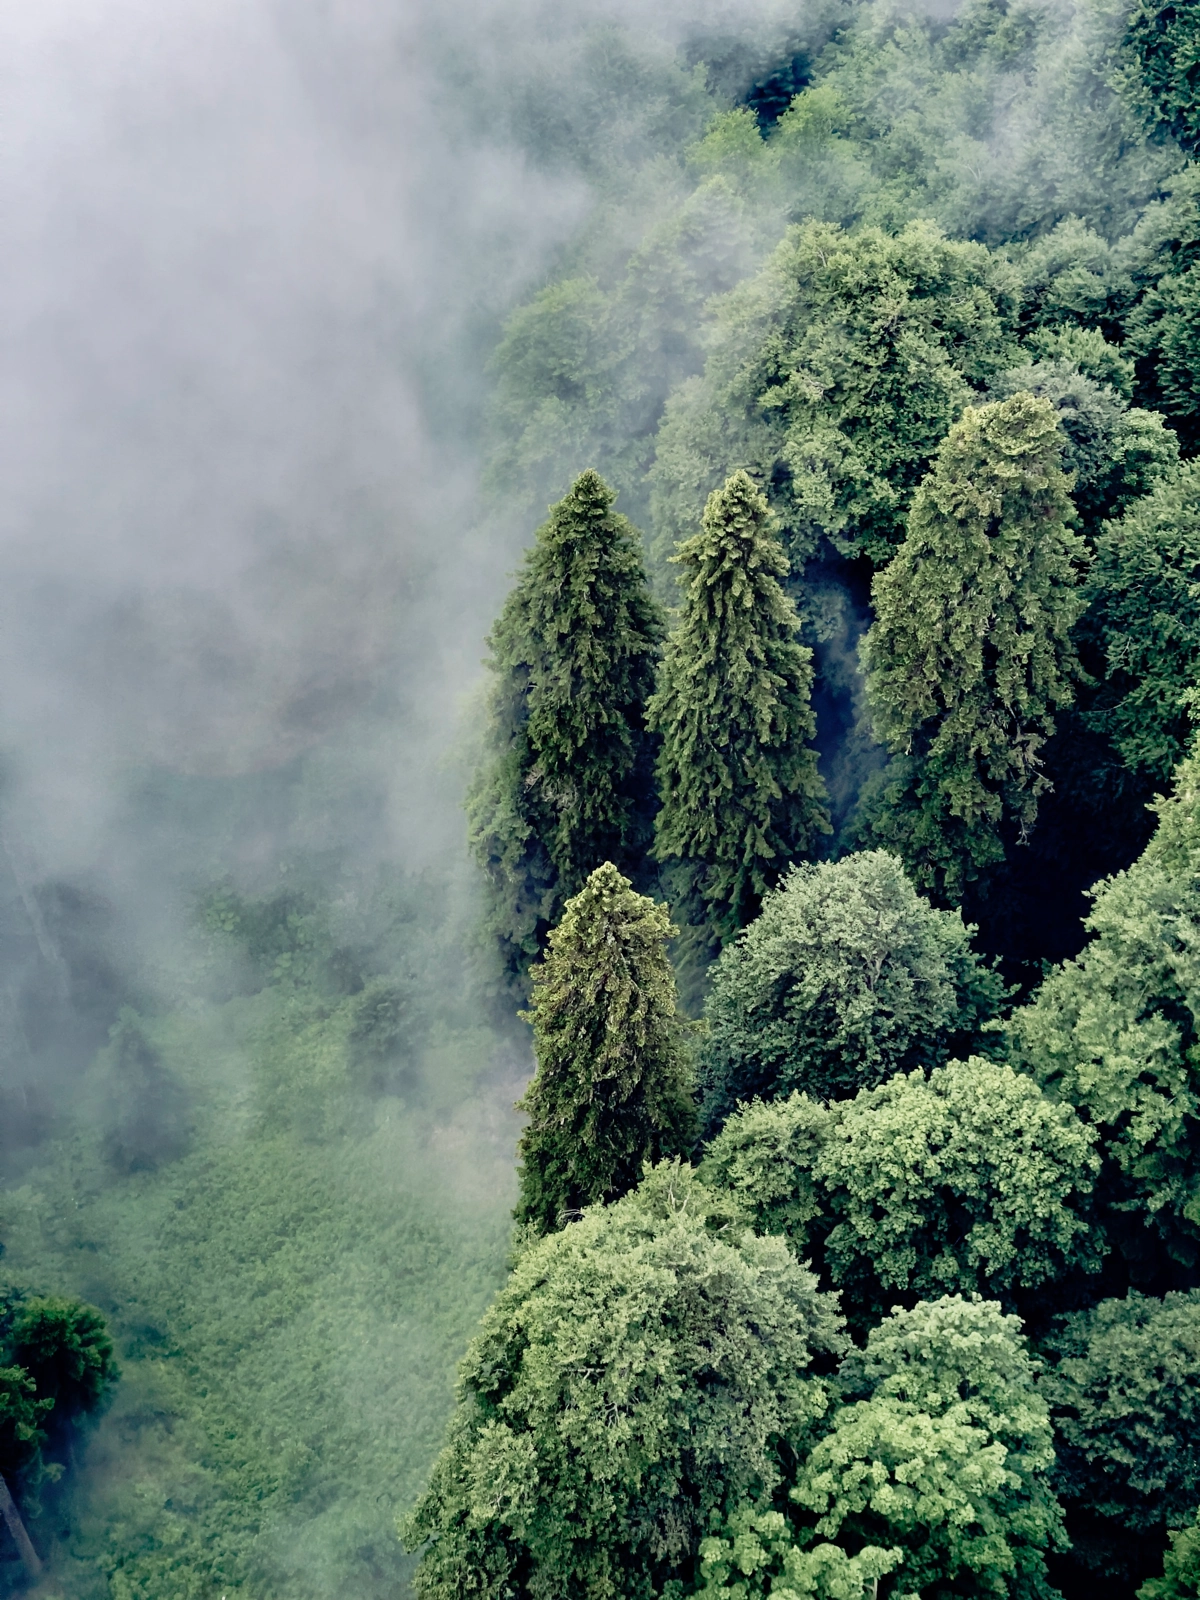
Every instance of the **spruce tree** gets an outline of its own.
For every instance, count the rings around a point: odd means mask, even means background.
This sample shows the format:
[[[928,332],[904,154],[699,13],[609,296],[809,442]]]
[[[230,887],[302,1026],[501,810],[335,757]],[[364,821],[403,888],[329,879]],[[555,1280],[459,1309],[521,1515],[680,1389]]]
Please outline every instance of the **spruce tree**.
[[[906,541],[872,586],[876,620],[864,641],[863,654],[874,729],[896,757],[880,785],[878,810],[863,829],[874,841],[898,848],[917,883],[953,902],[988,865],[1004,860],[1003,824],[1024,841],[1036,819],[1038,797],[1047,787],[1039,751],[1056,729],[1051,709],[1071,703],[1076,661],[1069,635],[1086,602],[1079,586],[1085,546],[1071,527],[1070,481],[1061,469],[1063,442],[1054,407],[1045,399],[1022,393],[968,411],[951,430],[912,504]]]
[[[661,611],[648,590],[638,531],[612,509],[614,494],[594,471],[586,471],[550,511],[488,641],[493,678],[487,754],[467,801],[472,849],[487,873],[490,898],[489,921],[509,974],[521,980],[569,898],[601,861],[612,860],[637,877],[652,837],[652,756],[643,721],[664,631]]]
[[[565,1214],[597,1201],[614,1199],[638,1184],[644,1163],[685,1151],[693,1135],[692,1075],[665,941],[674,933],[665,908],[638,894],[610,862],[593,871],[582,891],[568,902],[560,925],[551,933],[546,958],[533,972],[532,1021],[537,1070],[520,1106],[531,1118],[520,1144],[521,1170],[517,1220],[550,1232]]]
[[[658,690],[649,706],[649,724],[663,735],[657,770],[662,808],[657,819],[655,852],[660,861],[683,863],[715,939],[724,943],[757,914],[763,896],[794,860],[810,856],[820,836],[830,831],[816,755],[806,742],[814,735],[811,651],[798,641],[799,615],[781,585],[789,564],[772,526],[767,501],[744,471],[737,471],[707,500],[701,532],[679,546],[674,561],[681,567],[684,601],[678,625],[668,641]]]

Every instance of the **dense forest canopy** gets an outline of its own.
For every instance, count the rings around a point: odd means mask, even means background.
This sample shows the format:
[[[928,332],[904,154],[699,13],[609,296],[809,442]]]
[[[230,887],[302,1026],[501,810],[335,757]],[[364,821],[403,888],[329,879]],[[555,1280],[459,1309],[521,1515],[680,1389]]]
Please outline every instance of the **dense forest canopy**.
[[[310,8],[181,37],[161,93],[96,39],[113,105],[102,194],[156,194],[148,228],[77,193],[63,107],[47,278],[21,288],[36,422],[97,408],[86,449],[60,419],[46,447],[14,406],[12,503],[29,524],[0,600],[13,686],[0,737],[0,1592],[88,1600],[975,1600],[1173,1600],[1200,1595],[1200,23],[1198,0],[707,0],[460,3],[448,8]],[[121,366],[79,338],[67,261],[138,263]],[[33,32],[30,79],[65,56]]]

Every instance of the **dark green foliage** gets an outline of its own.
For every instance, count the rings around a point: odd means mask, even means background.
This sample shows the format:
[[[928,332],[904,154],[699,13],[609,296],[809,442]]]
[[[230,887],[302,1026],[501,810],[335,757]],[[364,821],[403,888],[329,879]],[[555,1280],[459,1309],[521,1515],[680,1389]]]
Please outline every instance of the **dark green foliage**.
[[[804,1447],[829,1402],[825,1384],[808,1374],[815,1356],[844,1348],[835,1306],[779,1240],[761,1239],[730,1224],[729,1211],[685,1167],[663,1163],[629,1196],[538,1242],[519,1259],[510,1280],[485,1317],[460,1369],[460,1403],[428,1490],[405,1527],[410,1546],[425,1545],[415,1584],[424,1597],[612,1595],[648,1600],[691,1571],[710,1518],[771,1493],[782,1483],[782,1462]]]
[[[636,875],[651,835],[650,750],[644,730],[644,708],[651,691],[664,624],[647,588],[636,529],[611,509],[614,496],[595,472],[584,472],[541,528],[489,640],[493,678],[486,755],[468,800],[472,851],[486,871],[490,902],[489,923],[509,972],[520,977],[540,952],[547,932],[594,868],[607,859]]]
[[[760,915],[720,957],[712,972],[701,1055],[706,1127],[714,1129],[739,1100],[782,1096],[797,1088],[818,1099],[843,1098],[907,1068],[939,1065],[950,1054],[979,1046],[981,1025],[997,1014],[1006,995],[1002,980],[970,950],[971,932],[957,911],[937,911],[912,888],[897,857],[878,851],[847,856],[838,862],[798,866],[764,902]]]
[[[1200,470],[1192,464],[1174,481],[1163,484],[1101,533],[1087,587],[1091,604],[1082,626],[1102,653],[1106,680],[1087,712],[1087,723],[1107,737],[1128,768],[1158,783],[1166,782],[1186,752],[1190,731],[1187,696],[1200,678],[1200,607],[1196,604],[1200,576]]]
[[[649,721],[663,738],[657,766],[661,806],[656,825],[655,852],[661,862],[680,861],[691,871],[703,914],[719,941],[729,939],[756,914],[763,895],[795,859],[810,855],[829,828],[815,753],[806,743],[816,730],[811,704],[811,651],[797,640],[800,619],[780,583],[789,568],[772,526],[766,501],[745,472],[737,472],[707,500],[702,530],[679,547],[675,560],[682,569],[683,607],[666,649],[658,690],[650,704]]]
[[[768,486],[793,565],[803,565],[826,534],[844,551],[886,562],[901,538],[910,497],[950,425],[972,397],[972,388],[1010,364],[1016,350],[1011,335],[1016,284],[1012,270],[978,245],[952,242],[928,224],[913,224],[894,238],[874,228],[848,234],[833,225],[813,222],[790,230],[759,275],[736,289],[719,307],[716,337],[703,380],[682,385],[667,407],[654,465],[656,548],[662,555],[691,528],[706,496],[733,467],[747,466]]]
[[[1146,295],[1129,321],[1129,349],[1141,359],[1142,370],[1149,376],[1143,392],[1171,419],[1188,451],[1194,450],[1200,437],[1200,268],[1193,265],[1181,272],[1168,274]]]
[[[56,1429],[90,1415],[100,1407],[120,1375],[106,1321],[99,1311],[74,1299],[52,1296],[26,1299],[15,1313],[9,1337],[11,1359],[31,1375],[39,1398],[53,1402],[53,1422]]]
[[[537,1071],[520,1104],[531,1120],[520,1141],[520,1196],[516,1217],[544,1232],[561,1225],[564,1216],[597,1201],[615,1199],[638,1183],[645,1163],[688,1151],[693,1138],[692,1069],[665,944],[674,931],[665,908],[638,894],[608,862],[593,872],[582,890],[567,903],[561,923],[551,932],[547,956],[533,971],[532,1021]]]
[[[1136,73],[1122,73],[1122,86],[1130,102],[1151,131],[1174,138],[1183,149],[1193,154],[1200,140],[1200,13],[1193,0],[1137,0],[1130,15],[1123,46],[1136,64]]]
[[[1194,753],[1179,767],[1171,798],[1158,802],[1159,826],[1142,857],[1129,868],[1096,886],[1087,926],[1092,938],[1080,957],[1051,971],[1029,1004],[1013,1013],[1011,1028],[1018,1054],[1049,1092],[1084,1110],[1101,1135],[1119,1210],[1128,1214],[1134,1237],[1152,1228],[1181,1261],[1195,1261],[1200,1243],[1200,1145],[1196,1131],[1200,1099],[1193,1066],[1200,1001],[1195,932],[1200,903],[1197,865],[1200,860],[1200,759]]]
[[[1200,1591],[1200,1517],[1183,1529],[1169,1531],[1168,1536],[1170,1543],[1164,1558],[1164,1570],[1162,1576],[1148,1579],[1138,1591],[1138,1600],[1193,1600]]]
[[[190,1128],[186,1094],[176,1080],[167,1072],[141,1018],[130,1007],[123,1007],[112,1032],[94,1090],[99,1098],[99,1113],[104,1125],[104,1152],[113,1167],[123,1173],[152,1170],[179,1157],[187,1146]]]
[[[914,497],[906,539],[893,562],[873,582],[876,621],[864,640],[863,657],[874,729],[896,757],[863,831],[898,847],[918,885],[953,901],[969,881],[1005,858],[1001,825],[1013,826],[1022,838],[1033,827],[1046,779],[1040,772],[1042,746],[1055,729],[1052,710],[1071,701],[1077,665],[1069,633],[1086,603],[1079,589],[1084,543],[1069,528],[1074,515],[1061,465],[1063,437],[1051,403],[1024,393],[968,411],[944,440],[935,468]]]
[[[12,1489],[23,1474],[33,1471],[35,1477],[40,1458],[40,1450],[45,1438],[44,1423],[46,1414],[53,1406],[52,1398],[35,1398],[36,1390],[34,1380],[20,1365],[0,1367],[0,1473]]]
[[[832,1416],[832,1427],[801,1467],[791,1496],[812,1532],[855,1548],[863,1545],[899,1548],[904,1559],[888,1590],[941,1600],[956,1596],[1055,1597],[1046,1575],[1045,1554],[1063,1544],[1061,1514],[1049,1482],[1055,1452],[1046,1403],[1032,1388],[1035,1371],[1016,1317],[1003,1315],[998,1304],[954,1295],[894,1312],[870,1332],[864,1351],[851,1353],[842,1367],[842,1383],[853,1397]]]
[[[1134,1294],[1067,1317],[1047,1348],[1057,1359],[1039,1387],[1051,1405],[1058,1439],[1055,1478],[1075,1544],[1074,1560],[1092,1570],[1131,1584],[1156,1571],[1167,1528],[1182,1528],[1200,1501],[1200,1291],[1168,1294],[1161,1300]]]

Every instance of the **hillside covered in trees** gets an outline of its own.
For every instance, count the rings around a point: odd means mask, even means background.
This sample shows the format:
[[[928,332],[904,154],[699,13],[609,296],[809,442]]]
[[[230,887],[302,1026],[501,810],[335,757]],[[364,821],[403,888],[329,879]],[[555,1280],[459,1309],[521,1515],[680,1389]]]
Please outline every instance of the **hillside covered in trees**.
[[[10,522],[33,507],[25,569],[0,539],[0,996],[0,1596],[72,1600],[1200,1600],[1200,0],[508,0],[406,6],[243,3],[138,18],[22,20],[12,201],[24,248],[50,230],[54,271],[23,273],[7,349],[34,379],[10,405]],[[73,419],[101,396],[104,426],[41,436],[43,382]],[[28,114],[48,61],[67,74],[56,116]],[[86,134],[106,93],[112,167],[93,166]]]
[[[589,138],[583,111],[566,96],[544,108],[535,137],[592,164],[597,211],[540,290],[510,316],[494,354],[490,492],[540,523],[493,632],[468,815],[498,1007],[526,1005],[537,1069],[526,1093],[510,1276],[467,1349],[444,1450],[404,1530],[425,1600],[737,1597],[1170,1597],[1200,1594],[1200,750],[1193,731],[1200,677],[1200,255],[1200,6],[971,0],[943,14],[872,1],[809,12],[773,62],[707,42],[652,62],[616,33],[583,46],[592,74],[652,136]],[[741,71],[735,104],[710,103]]]

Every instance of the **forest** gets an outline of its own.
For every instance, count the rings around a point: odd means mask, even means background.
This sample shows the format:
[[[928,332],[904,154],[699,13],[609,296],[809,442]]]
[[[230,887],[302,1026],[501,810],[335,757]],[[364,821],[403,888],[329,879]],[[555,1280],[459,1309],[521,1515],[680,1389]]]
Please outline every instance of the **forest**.
[[[0,638],[25,640],[0,735],[0,1594],[39,1600],[1176,1600],[1200,1596],[1200,0],[752,0],[568,7],[460,7],[419,37],[420,131],[360,163],[426,162],[429,268],[390,261],[352,206],[311,233],[366,266],[347,383],[315,334],[296,368],[347,428],[339,450],[287,443],[304,468],[284,508],[247,499],[255,540],[198,600],[166,582],[85,606],[62,580],[9,584]],[[64,757],[30,642],[40,627],[76,672]],[[327,106],[343,62],[305,10],[306,104]],[[372,75],[325,129],[352,151],[326,194],[353,188],[353,132],[383,94]],[[369,365],[398,431],[374,437],[345,398]],[[403,102],[411,89],[387,23],[361,50]],[[212,398],[181,380],[184,454]],[[242,402],[252,444],[262,395],[285,409],[282,380]],[[284,470],[263,449],[229,493]],[[141,546],[102,543],[107,566],[137,568]],[[402,517],[375,482],[416,484]],[[44,775],[81,802],[46,810]]]

